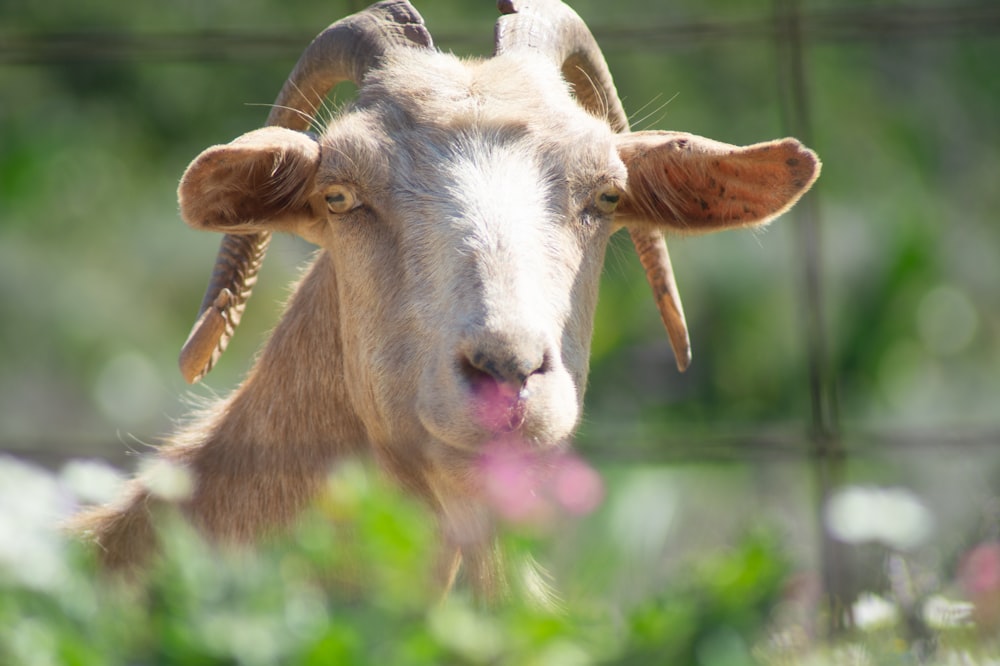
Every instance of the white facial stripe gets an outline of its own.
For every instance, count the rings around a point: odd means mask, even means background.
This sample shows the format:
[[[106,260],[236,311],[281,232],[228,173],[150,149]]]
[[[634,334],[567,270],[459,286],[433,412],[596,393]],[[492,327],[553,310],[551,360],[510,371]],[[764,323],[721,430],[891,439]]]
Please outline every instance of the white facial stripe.
[[[421,248],[421,275],[433,274],[440,283],[422,290],[422,328],[442,341],[441,354],[426,368],[422,378],[418,410],[423,426],[437,438],[461,449],[466,441],[480,442],[493,428],[479,417],[495,405],[474,388],[462,359],[473,360],[469,350],[493,354],[496,361],[526,361],[529,375],[524,381],[518,415],[526,436],[536,443],[556,444],[570,433],[579,415],[585,360],[573,353],[570,368],[563,357],[563,346],[572,318],[572,299],[583,254],[583,236],[575,232],[575,221],[562,218],[575,212],[565,209],[569,186],[558,181],[558,170],[542,166],[549,155],[538,155],[536,147],[498,141],[493,137],[459,146],[437,164],[436,187],[423,189],[436,195],[421,197],[416,233],[435,240]],[[514,359],[504,354],[524,354]]]
[[[459,235],[462,253],[474,258],[477,280],[484,291],[485,304],[490,311],[512,319],[536,320],[541,314],[551,318],[553,304],[547,301],[548,285],[539,283],[551,278],[543,250],[553,244],[564,245],[553,237],[563,234],[548,202],[552,195],[532,154],[519,149],[517,145],[487,146],[472,144],[470,151],[454,160],[446,172],[453,188],[453,216],[447,221]]]

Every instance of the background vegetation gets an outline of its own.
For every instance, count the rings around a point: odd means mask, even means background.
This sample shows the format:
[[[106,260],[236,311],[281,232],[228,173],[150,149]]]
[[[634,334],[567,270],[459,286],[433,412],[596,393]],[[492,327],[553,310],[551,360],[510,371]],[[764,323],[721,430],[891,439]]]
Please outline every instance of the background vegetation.
[[[935,633],[923,611],[928,600],[988,602],[998,515],[1000,405],[1000,122],[1000,10],[990,2],[925,4],[876,0],[786,2],[583,0],[574,4],[602,42],[635,127],[686,130],[736,144],[803,133],[825,162],[808,219],[790,214],[764,232],[675,240],[670,243],[695,347],[692,369],[679,376],[631,249],[619,238],[609,252],[597,325],[587,417],[578,446],[606,478],[606,518],[583,522],[576,535],[556,534],[551,554],[569,590],[607,566],[618,573],[594,596],[622,613],[633,611],[646,592],[680,595],[670,581],[688,559],[741,543],[751,523],[780,535],[768,548],[792,572],[779,613],[790,631],[771,635],[813,638],[841,620],[864,591],[856,621],[884,601],[894,612],[883,625],[910,649]],[[261,0],[139,3],[4,0],[0,5],[0,449],[58,470],[67,458],[103,457],[128,468],[184,410],[187,390],[174,363],[200,300],[218,238],[192,233],[177,218],[174,192],[178,175],[199,150],[257,127],[302,46],[324,25],[365,3]],[[241,332],[200,395],[234,386],[278,313],[288,283],[311,251],[303,243],[277,238]],[[488,53],[495,10],[490,3],[432,0],[418,5],[440,47],[462,53]],[[631,530],[644,536],[625,562],[603,559],[599,544]],[[801,62],[776,15],[800,10]],[[977,649],[992,646],[991,623],[980,614]],[[18,616],[70,612],[42,605],[14,607]],[[803,104],[794,104],[794,63],[802,64]],[[842,605],[822,603],[819,588],[836,592]],[[0,532],[0,539],[21,544],[17,531]]]

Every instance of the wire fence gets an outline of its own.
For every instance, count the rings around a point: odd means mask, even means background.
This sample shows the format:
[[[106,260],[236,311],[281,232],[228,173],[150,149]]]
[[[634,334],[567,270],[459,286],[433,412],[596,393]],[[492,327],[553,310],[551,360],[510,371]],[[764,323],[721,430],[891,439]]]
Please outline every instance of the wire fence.
[[[958,5],[854,8],[803,12],[798,4],[775,0],[773,15],[751,19],[683,21],[671,23],[644,22],[639,26],[593,26],[593,32],[605,50],[667,51],[706,43],[745,40],[765,40],[783,43],[794,33],[804,45],[861,41],[949,39],[991,35],[1000,33],[1000,4],[989,2]],[[83,63],[113,61],[182,62],[270,60],[276,58],[297,58],[303,44],[312,40],[313,33],[214,30],[194,33],[176,33],[97,31],[20,32],[0,27],[0,63],[11,64]],[[438,42],[458,47],[480,44],[479,30],[434,31]]]

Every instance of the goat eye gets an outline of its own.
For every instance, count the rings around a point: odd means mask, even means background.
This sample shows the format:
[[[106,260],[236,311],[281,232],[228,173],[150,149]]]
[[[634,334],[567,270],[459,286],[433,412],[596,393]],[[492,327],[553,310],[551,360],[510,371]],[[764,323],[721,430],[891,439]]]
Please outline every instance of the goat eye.
[[[351,188],[344,186],[332,186],[325,195],[325,200],[330,212],[336,214],[344,214],[358,207],[359,203],[354,193]]]
[[[596,194],[594,202],[596,207],[603,213],[610,214],[614,212],[620,201],[621,195],[618,189],[613,187],[609,187],[601,190]]]

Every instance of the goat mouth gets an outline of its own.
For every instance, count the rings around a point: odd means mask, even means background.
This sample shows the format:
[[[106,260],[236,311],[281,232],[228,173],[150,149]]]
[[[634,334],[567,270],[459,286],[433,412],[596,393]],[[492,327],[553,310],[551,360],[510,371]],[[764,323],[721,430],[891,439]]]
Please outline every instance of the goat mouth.
[[[427,374],[418,396],[417,415],[422,426],[429,435],[453,451],[477,453],[491,442],[519,440],[532,449],[549,449],[571,436],[577,412],[573,386],[568,376],[556,372],[536,373],[525,378],[515,377],[511,380],[495,376],[487,371],[460,362],[448,368],[446,377],[435,371]]]
[[[526,401],[530,393],[525,386],[516,386],[510,383],[500,381],[482,372],[467,378],[472,416],[476,424],[492,434],[511,433],[517,431],[524,425],[527,410]]]

